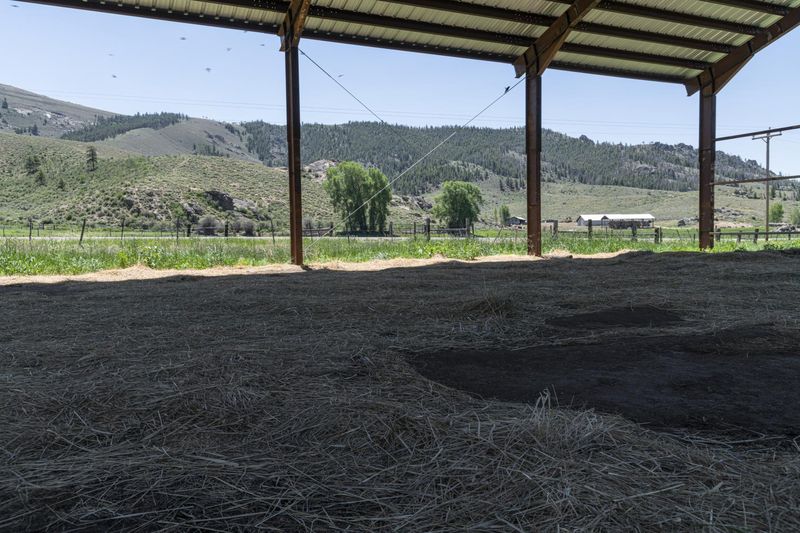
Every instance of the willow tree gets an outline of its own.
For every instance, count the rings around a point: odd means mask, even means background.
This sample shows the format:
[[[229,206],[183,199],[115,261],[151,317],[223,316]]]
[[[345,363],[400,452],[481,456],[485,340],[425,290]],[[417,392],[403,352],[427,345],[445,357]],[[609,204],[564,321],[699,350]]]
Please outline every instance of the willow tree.
[[[376,168],[367,169],[363,166],[355,162],[344,162],[328,169],[324,188],[329,195],[335,212],[340,216],[347,231],[384,231],[392,194],[387,177]]]
[[[435,201],[433,212],[434,216],[443,221],[451,228],[465,228],[468,224],[477,221],[483,201],[480,189],[473,184],[461,181],[445,181],[442,186],[442,191]]]

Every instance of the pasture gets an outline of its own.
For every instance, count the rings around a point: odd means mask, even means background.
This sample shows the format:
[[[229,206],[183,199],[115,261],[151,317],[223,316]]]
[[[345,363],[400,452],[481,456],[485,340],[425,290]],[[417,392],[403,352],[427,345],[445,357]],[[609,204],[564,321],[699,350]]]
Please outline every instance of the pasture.
[[[440,258],[312,266],[306,270],[283,265],[255,267],[250,271],[162,272],[138,269],[60,279],[28,277],[0,281],[0,428],[0,529],[180,530],[330,529],[436,531],[628,530],[787,531],[800,529],[800,456],[797,449],[796,384],[800,373],[797,346],[800,255],[791,249],[743,253],[632,253],[538,260],[502,256],[468,263]],[[631,376],[647,377],[632,388]]]
[[[107,230],[94,230],[81,244],[74,233],[27,239],[27,234],[0,240],[0,275],[76,274],[143,266],[154,269],[199,269],[225,267],[249,267],[288,263],[290,258],[289,238],[279,236],[274,238],[218,237],[160,237],[158,233],[129,231],[124,235]],[[525,231],[482,229],[475,238],[432,237],[429,241],[421,237],[346,238],[342,236],[304,239],[306,258],[309,263],[346,262],[361,262],[377,260],[445,258],[467,260],[488,256],[526,254]],[[655,243],[653,232],[640,232],[634,241],[628,231],[598,232],[589,239],[586,232],[559,232],[557,237],[546,233],[542,243],[545,253],[586,255],[631,250],[661,252],[695,251],[697,247],[695,230],[665,230],[661,242]],[[716,243],[715,252],[793,249],[800,246],[800,234],[775,236],[767,243],[762,237],[755,243],[751,237],[738,238],[732,232]]]

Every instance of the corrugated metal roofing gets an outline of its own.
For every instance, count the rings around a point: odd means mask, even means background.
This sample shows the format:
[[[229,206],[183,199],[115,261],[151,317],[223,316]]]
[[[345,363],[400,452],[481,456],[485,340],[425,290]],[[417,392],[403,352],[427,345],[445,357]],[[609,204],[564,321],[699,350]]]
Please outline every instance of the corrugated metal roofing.
[[[683,83],[714,75],[705,71],[732,54],[745,60],[773,38],[775,33],[782,34],[800,23],[800,0],[603,0],[585,16],[569,35],[550,68]],[[302,38],[317,39],[513,63],[572,4],[574,0],[313,0]],[[289,0],[244,0],[226,1],[188,0],[28,0],[38,3],[265,32],[276,33],[289,7]],[[749,52],[746,46],[751,40],[762,44]]]

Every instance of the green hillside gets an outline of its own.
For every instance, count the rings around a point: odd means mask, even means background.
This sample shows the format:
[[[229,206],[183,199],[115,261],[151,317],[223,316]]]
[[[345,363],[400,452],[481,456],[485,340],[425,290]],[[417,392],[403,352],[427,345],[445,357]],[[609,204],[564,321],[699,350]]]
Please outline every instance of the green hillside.
[[[675,191],[688,191],[697,189],[697,150],[686,144],[670,145],[659,143],[632,145],[594,142],[586,137],[575,138],[545,129],[543,141],[543,180],[551,182],[565,182],[592,185],[612,185]],[[429,191],[448,179],[483,181],[497,176],[503,179],[497,186],[516,191],[524,187],[526,167],[524,129],[467,128],[459,130],[455,136],[420,165],[397,182],[396,190],[405,194],[417,194]],[[455,130],[451,127],[431,127],[421,128],[387,125],[374,122],[354,122],[340,125],[303,124],[302,153],[305,163],[321,159],[354,160],[380,168],[391,177],[399,174]],[[270,166],[286,163],[285,127],[258,122],[242,124],[249,134],[248,147]],[[763,177],[765,171],[755,162],[718,152],[717,165],[718,177],[726,179]]]
[[[258,122],[233,124],[166,113],[124,116],[63,102],[0,84],[0,102],[5,98],[9,108],[0,110],[0,222],[88,220],[104,224],[118,224],[123,217],[131,224],[150,226],[168,224],[177,217],[195,221],[206,215],[231,221],[247,219],[259,224],[272,218],[279,228],[285,227],[288,218],[285,127]],[[651,212],[661,221],[691,220],[697,214],[697,150],[687,145],[648,144],[635,146],[605,143],[544,131],[544,217],[571,220],[584,212]],[[483,220],[493,221],[495,209],[506,203],[515,215],[525,216],[525,166],[523,129],[467,128],[459,131],[453,139],[412,172],[395,182],[391,218],[395,223],[421,219],[443,180],[459,179],[477,182],[485,197]],[[415,128],[364,122],[335,125],[303,124],[303,164],[310,165],[304,184],[304,216],[313,223],[327,224],[333,217],[321,184],[330,161],[353,160],[382,169],[392,179],[454,130],[446,127]],[[763,221],[764,188],[759,185],[717,188],[717,218],[722,222],[745,225]],[[718,152],[719,179],[756,178],[765,175],[758,163]],[[788,214],[797,204],[798,182],[776,183],[775,201],[783,203]],[[86,169],[86,143],[58,139],[64,136],[91,141],[99,152],[99,167],[92,173]],[[12,133],[36,125],[38,136]]]
[[[146,157],[98,145],[98,167],[93,173],[88,171],[86,161],[87,143],[5,134],[0,134],[0,221],[19,222],[32,218],[39,221],[76,221],[86,217],[89,221],[104,224],[118,224],[123,217],[135,225],[155,225],[173,220],[175,216],[196,220],[205,215],[212,215],[221,220],[243,218],[261,222],[271,217],[279,227],[285,226],[288,219],[288,182],[285,171],[251,163],[224,158],[199,156],[168,156]],[[307,215],[315,220],[329,220],[331,216],[330,206],[319,182],[310,178],[304,181],[304,205]],[[26,168],[29,157],[38,159],[37,171],[31,172]],[[236,207],[225,207],[225,197],[214,192],[227,194]]]

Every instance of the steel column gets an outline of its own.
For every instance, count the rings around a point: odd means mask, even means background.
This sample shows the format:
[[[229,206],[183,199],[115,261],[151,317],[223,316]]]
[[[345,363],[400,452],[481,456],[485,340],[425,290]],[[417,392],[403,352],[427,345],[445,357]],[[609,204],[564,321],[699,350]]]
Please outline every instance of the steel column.
[[[542,101],[541,97],[542,77],[531,72],[526,79],[526,145],[527,167],[527,245],[528,255],[542,257],[541,205],[541,177]]]
[[[713,248],[714,242],[712,236],[714,229],[714,192],[716,145],[716,95],[709,91],[702,91],[700,95],[699,146],[699,236],[700,246],[702,250]]]
[[[288,168],[289,182],[289,214],[291,259],[293,264],[302,265],[304,260],[303,253],[302,218],[301,173],[301,132],[299,86],[299,61],[298,48],[295,44],[288,47],[285,52],[287,112]]]

